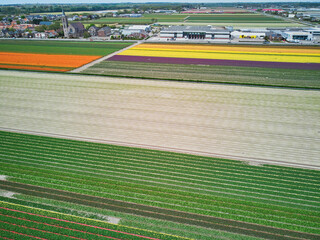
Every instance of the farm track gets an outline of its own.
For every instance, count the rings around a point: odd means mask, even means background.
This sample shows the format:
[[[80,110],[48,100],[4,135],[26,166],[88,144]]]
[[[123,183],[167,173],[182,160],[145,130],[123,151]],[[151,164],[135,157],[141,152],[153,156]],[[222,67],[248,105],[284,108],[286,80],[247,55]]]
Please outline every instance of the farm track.
[[[69,72],[73,73],[77,73],[83,71],[92,66],[103,61],[108,59],[117,54],[123,52],[121,51],[127,50],[131,48],[140,44],[140,42],[138,42],[123,49],[121,49],[117,51],[106,56],[100,58],[84,65],[78,68],[74,69]]]
[[[70,202],[90,206],[113,210],[121,212],[171,221],[175,222],[205,227],[242,234],[269,239],[319,239],[319,235],[305,233],[281,229],[254,224],[202,215],[183,212],[138,204],[126,202],[105,198],[98,197],[75,193],[47,188],[26,184],[0,180],[0,188],[3,189],[25,194],[29,195]]]

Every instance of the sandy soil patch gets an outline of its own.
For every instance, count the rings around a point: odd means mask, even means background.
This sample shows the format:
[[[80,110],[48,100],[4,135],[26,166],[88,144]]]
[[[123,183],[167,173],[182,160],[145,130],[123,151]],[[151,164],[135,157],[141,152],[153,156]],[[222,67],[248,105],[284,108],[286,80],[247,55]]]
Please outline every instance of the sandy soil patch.
[[[16,193],[10,191],[2,190],[0,188],[0,196],[10,198],[14,198],[14,196]]]

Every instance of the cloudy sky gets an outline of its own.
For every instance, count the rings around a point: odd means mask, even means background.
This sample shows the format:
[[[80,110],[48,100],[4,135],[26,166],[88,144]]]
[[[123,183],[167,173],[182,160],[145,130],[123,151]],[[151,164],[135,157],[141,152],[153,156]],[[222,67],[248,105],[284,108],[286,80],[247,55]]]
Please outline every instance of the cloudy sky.
[[[0,0],[0,5],[7,4],[15,4],[36,3],[41,3],[45,4],[54,3],[60,4],[58,3],[110,3],[131,2],[141,3],[146,2],[190,2],[194,3],[199,2],[222,3],[235,2],[278,2],[282,0],[268,0],[270,1],[264,0],[214,0],[175,0],[171,1],[167,0],[116,0],[118,1],[110,0]],[[287,1],[283,0],[283,2],[319,2],[320,0],[291,0]]]

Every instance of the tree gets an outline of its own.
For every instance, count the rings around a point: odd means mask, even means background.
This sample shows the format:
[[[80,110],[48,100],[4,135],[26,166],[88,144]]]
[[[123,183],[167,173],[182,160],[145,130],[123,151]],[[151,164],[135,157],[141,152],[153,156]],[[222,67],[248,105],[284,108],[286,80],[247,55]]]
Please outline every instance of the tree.
[[[85,38],[89,38],[90,36],[90,35],[86,30],[86,33],[85,31],[83,35],[84,37]]]
[[[87,25],[86,27],[87,31],[90,27],[95,26],[95,24],[89,24],[91,25]]]
[[[39,25],[39,24],[41,21],[41,19],[33,19],[32,23],[33,21],[33,24],[38,25]]]
[[[55,22],[47,27],[49,28],[47,29],[52,30],[56,30],[60,28],[61,26],[59,22]]]
[[[45,25],[39,25],[41,26],[36,26],[35,29],[37,32],[43,32],[48,29],[47,28]]]

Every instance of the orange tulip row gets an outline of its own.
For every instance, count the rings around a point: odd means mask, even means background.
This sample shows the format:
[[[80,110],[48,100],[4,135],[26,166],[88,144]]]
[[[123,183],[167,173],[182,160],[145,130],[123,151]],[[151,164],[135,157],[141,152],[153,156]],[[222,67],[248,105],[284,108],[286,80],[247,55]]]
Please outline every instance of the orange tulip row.
[[[19,65],[0,65],[0,68],[13,69],[30,70],[37,70],[48,71],[52,71],[65,72],[71,70],[69,69],[54,68],[46,67],[29,66]]]
[[[58,54],[60,55],[42,54],[16,53],[8,52],[0,52],[0,64],[12,64],[11,66],[5,65],[5,67],[1,66],[3,68],[27,69],[34,70],[59,71],[67,71],[70,69],[58,69],[54,67],[76,68],[95,60],[102,56],[94,56],[72,55],[64,55]],[[50,67],[47,69],[43,68],[45,67]],[[29,65],[27,66],[20,66],[22,65]]]

